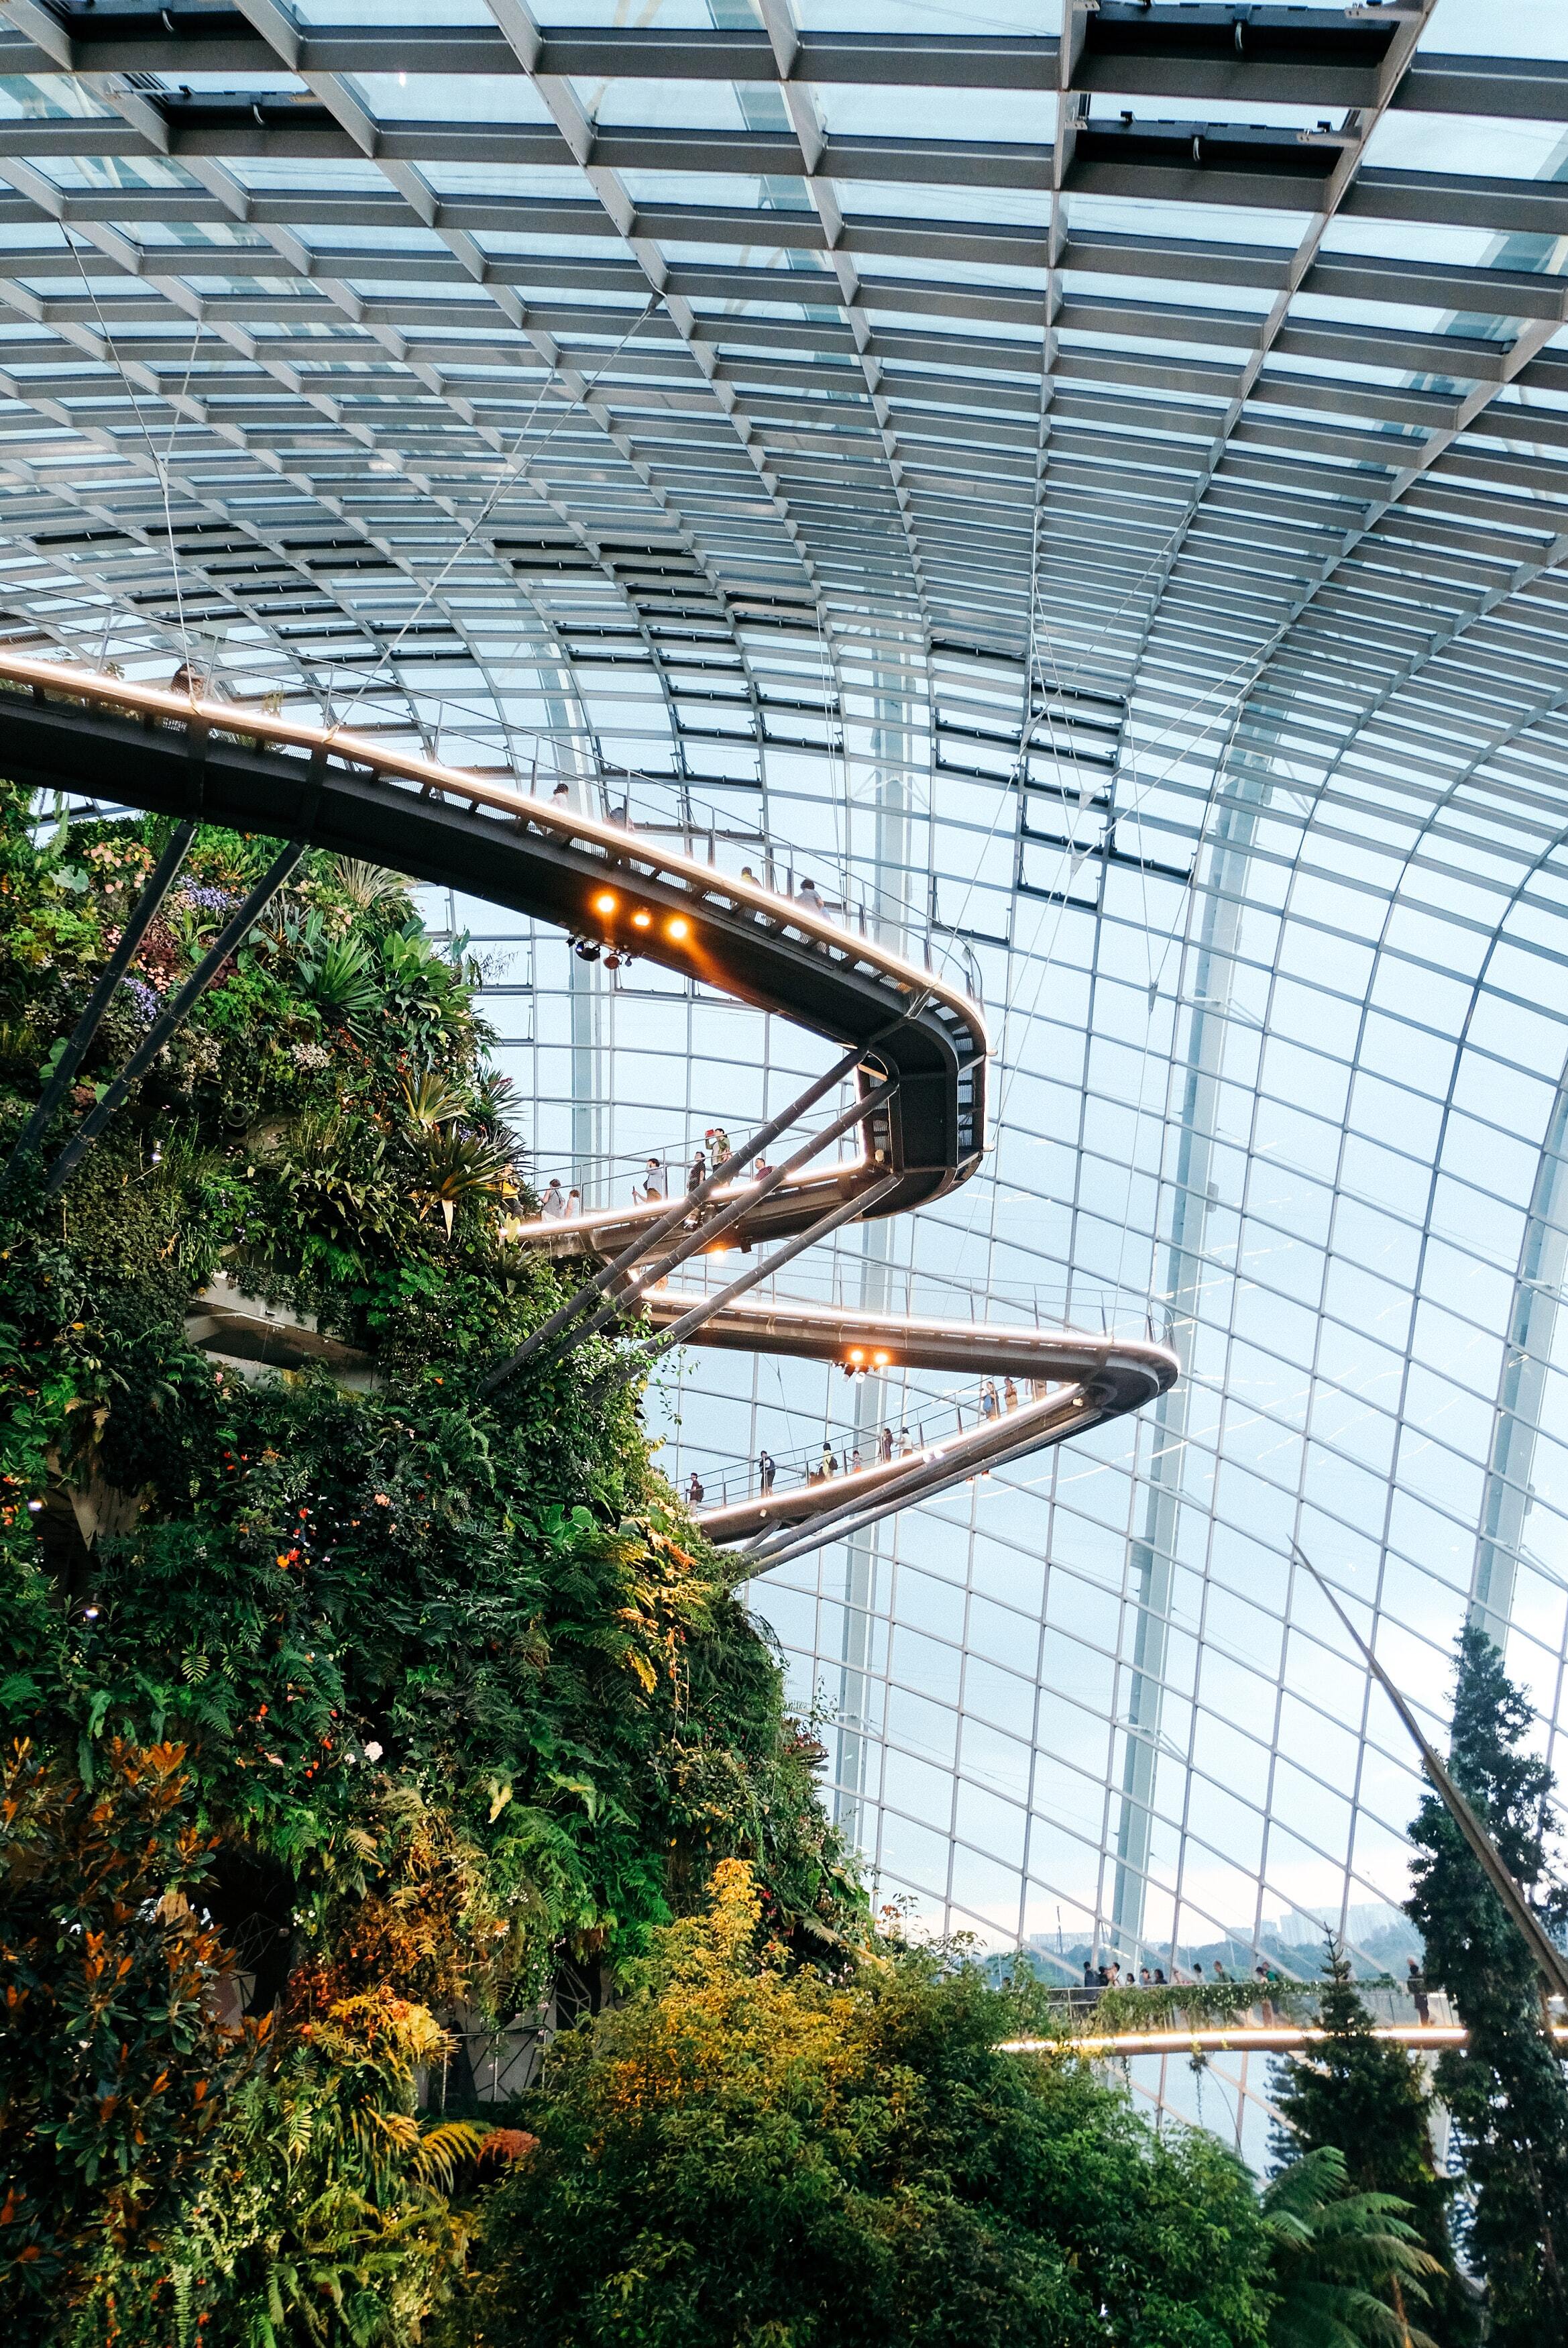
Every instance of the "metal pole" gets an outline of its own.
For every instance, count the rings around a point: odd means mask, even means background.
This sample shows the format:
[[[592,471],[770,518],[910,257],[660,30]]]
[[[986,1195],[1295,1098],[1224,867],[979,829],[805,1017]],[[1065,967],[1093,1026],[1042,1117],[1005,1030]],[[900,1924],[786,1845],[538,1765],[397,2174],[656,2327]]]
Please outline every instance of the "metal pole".
[[[241,942],[272,895],[283,884],[307,851],[305,843],[291,843],[280,855],[230,922],[169,1005],[165,1010],[51,1167],[46,1183],[46,1195],[56,1195],[139,1076],[147,1070],[218,973],[224,961]]]
[[[901,1179],[890,1174],[824,1214],[801,1233],[743,1273],[716,1294],[703,1298],[628,1363],[620,1365],[603,1382],[609,1389],[630,1382],[651,1368],[659,1356],[677,1344],[743,1293],[780,1269],[812,1244],[865,1212]]]
[[[1348,1617],[1332,1588],[1293,1539],[1290,1544],[1293,1554],[1319,1587],[1396,1710],[1420,1753],[1423,1767],[1467,1845],[1527,1945],[1552,1993],[1568,1998],[1568,1962],[1547,1935],[1521,1887],[1505,1866],[1490,1833],[1425,1736],[1409,1705]]]
[[[673,1205],[560,1307],[515,1353],[481,1380],[480,1394],[488,1394],[527,1363],[583,1309],[721,1188],[828,1091],[856,1069],[869,1047],[856,1046],[752,1138],[698,1188]]]
[[[702,1251],[838,1137],[892,1096],[897,1082],[889,1078],[862,1096],[819,1134],[809,1138],[791,1157],[709,1220],[701,1222],[671,1253],[647,1270],[553,1348],[547,1364],[551,1366],[627,1312],[650,1285],[697,1252]]]
[[[0,1172],[0,1189],[42,1139],[98,1028],[114,993],[128,970],[177,875],[196,829],[194,822],[182,823],[172,834],[146,884],[37,1104]]]

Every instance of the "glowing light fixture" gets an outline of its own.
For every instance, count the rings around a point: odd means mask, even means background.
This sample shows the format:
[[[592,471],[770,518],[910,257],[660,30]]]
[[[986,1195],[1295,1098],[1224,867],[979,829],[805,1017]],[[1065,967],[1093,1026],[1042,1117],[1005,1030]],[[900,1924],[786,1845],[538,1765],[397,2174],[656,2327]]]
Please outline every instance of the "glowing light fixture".
[[[617,908],[618,901],[614,894],[604,891],[594,899],[594,909],[601,914],[607,915],[614,912]]]
[[[677,941],[682,941],[689,935],[690,924],[684,918],[677,916],[668,923],[668,935]]]
[[[651,923],[651,916],[648,911],[640,910],[633,914],[632,922],[634,927],[643,930],[648,929]]]
[[[885,1352],[877,1352],[874,1357],[876,1365],[885,1366],[889,1363],[890,1355]]]

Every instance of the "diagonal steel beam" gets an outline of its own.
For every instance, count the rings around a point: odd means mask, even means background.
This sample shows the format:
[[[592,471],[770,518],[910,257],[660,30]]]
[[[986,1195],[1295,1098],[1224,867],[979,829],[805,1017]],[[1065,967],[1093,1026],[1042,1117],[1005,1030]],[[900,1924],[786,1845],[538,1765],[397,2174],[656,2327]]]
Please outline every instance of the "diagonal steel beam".
[[[36,1148],[63,1099],[119,984],[175,880],[196,829],[195,822],[185,822],[173,832],[127,921],[119,939],[67,1042],[38,1102],[0,1173],[0,1190]]]
[[[818,1134],[812,1136],[776,1169],[747,1187],[743,1194],[710,1220],[702,1220],[671,1252],[652,1265],[551,1350],[545,1365],[552,1365],[621,1316],[652,1283],[695,1254],[711,1247],[714,1239],[729,1229],[841,1135],[892,1097],[897,1082],[889,1078],[861,1096]],[[692,1193],[686,1203],[686,1220],[702,1193]]]
[[[1323,1593],[1418,1747],[1424,1770],[1487,1879],[1528,1948],[1552,1994],[1568,1998],[1568,1960],[1549,1938],[1521,1887],[1503,1862],[1491,1835],[1423,1734],[1412,1710],[1368,1644],[1354,1626],[1332,1587],[1294,1540],[1290,1540],[1292,1553]]]
[[[744,1292],[781,1269],[808,1247],[867,1211],[876,1201],[897,1186],[898,1177],[889,1174],[825,1213],[801,1232],[712,1296],[706,1296],[627,1363],[619,1366],[603,1383],[608,1390],[629,1383],[644,1375],[663,1354],[671,1350]]]
[[[506,1362],[486,1375],[479,1391],[488,1393],[537,1354],[565,1326],[683,1221],[799,1117],[853,1071],[865,1056],[865,1047],[857,1045],[756,1133],[695,1190],[686,1194],[587,1282],[553,1314]]]
[[[282,850],[224,928],[217,941],[140,1043],[122,1070],[53,1163],[46,1181],[46,1195],[56,1195],[137,1081],[146,1072],[217,975],[226,959],[238,948],[272,897],[282,887],[307,852],[304,842],[293,842]]]

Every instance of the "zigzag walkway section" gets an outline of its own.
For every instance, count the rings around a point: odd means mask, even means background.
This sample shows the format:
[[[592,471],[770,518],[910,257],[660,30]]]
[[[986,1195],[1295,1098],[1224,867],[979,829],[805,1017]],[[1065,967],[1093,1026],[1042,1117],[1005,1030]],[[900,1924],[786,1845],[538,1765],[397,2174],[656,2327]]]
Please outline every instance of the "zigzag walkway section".
[[[0,655],[0,767],[19,782],[83,797],[373,860],[566,931],[589,955],[645,961],[787,1021],[847,1053],[859,1098],[858,1156],[830,1169],[714,1186],[702,1210],[738,1251],[928,1205],[971,1177],[983,1156],[988,1045],[981,1012],[948,983],[815,909],[683,856],[645,835],[365,736],[5,653]],[[594,1288],[656,1339],[681,1323],[696,1343],[836,1362],[1030,1380],[1030,1401],[923,1452],[709,1513],[715,1540],[749,1542],[753,1569],[854,1530],[965,1478],[1140,1407],[1173,1381],[1177,1362],[1163,1345],[1063,1331],[851,1314],[781,1303],[710,1305],[639,1277],[600,1271]],[[655,1206],[515,1228],[515,1239],[602,1264],[672,1249],[670,1210]],[[221,1348],[250,1318],[246,1300],[226,1297],[198,1303],[203,1342]],[[251,1359],[332,1358],[332,1341],[272,1326]],[[679,1258],[704,1251],[701,1218],[692,1217]],[[340,1361],[339,1374],[365,1375],[365,1365]]]

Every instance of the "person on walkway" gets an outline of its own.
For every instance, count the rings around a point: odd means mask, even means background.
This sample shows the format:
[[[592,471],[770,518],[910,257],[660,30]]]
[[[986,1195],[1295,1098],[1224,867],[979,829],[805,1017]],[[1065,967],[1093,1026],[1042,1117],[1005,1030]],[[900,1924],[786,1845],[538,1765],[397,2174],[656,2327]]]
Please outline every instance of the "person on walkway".
[[[1231,1978],[1220,1962],[1215,1960],[1212,1969],[1212,1977],[1214,1983],[1229,1984]]]
[[[708,1178],[708,1165],[704,1154],[700,1148],[694,1155],[689,1173],[687,1188],[689,1196],[697,1191]]]
[[[765,1497],[773,1492],[776,1472],[776,1463],[764,1447],[759,1453],[757,1464],[761,1494]]]
[[[1423,2026],[1430,2024],[1430,2003],[1426,1975],[1414,1957],[1408,1959],[1408,1975],[1407,1987],[1415,2005],[1419,2024]]]
[[[564,1212],[568,1220],[580,1215],[582,1209],[582,1199],[580,1189],[574,1186],[568,1193]]]
[[[551,795],[551,805],[554,809],[563,813],[569,811],[570,800],[569,788],[566,782],[562,781],[556,786]]]
[[[1149,1988],[1153,1986],[1153,1979],[1149,1968],[1145,1965],[1140,1969],[1140,1986],[1143,1988]]]
[[[982,1380],[980,1391],[980,1416],[989,1421],[997,1416],[999,1407],[996,1386],[989,1377]]]
[[[863,1463],[860,1448],[857,1445],[853,1449],[850,1456],[848,1473],[857,1475],[862,1472]]]
[[[541,1210],[543,1217],[549,1219],[559,1219],[564,1216],[566,1210],[566,1202],[559,1178],[551,1178],[543,1199]]]
[[[878,1465],[890,1463],[894,1456],[894,1438],[891,1427],[886,1425],[879,1435],[877,1446],[877,1456]]]
[[[1010,1375],[1006,1377],[1003,1391],[1003,1406],[1006,1411],[1010,1412],[1018,1409],[1020,1398],[1018,1389],[1013,1378]]]
[[[1276,2019],[1274,2007],[1270,1992],[1274,1977],[1267,1964],[1260,1963],[1255,1967],[1255,1973],[1261,1985],[1259,1995],[1259,2002],[1263,2022],[1266,2026],[1272,2026]]]
[[[821,1463],[822,1472],[825,1478],[836,1476],[838,1472],[838,1463],[828,1441],[825,1438],[823,1447]]]
[[[812,879],[806,878],[802,880],[798,894],[798,901],[804,910],[819,917],[825,915],[825,908]]]
[[[748,1179],[753,1181],[763,1179],[773,1170],[765,1158],[760,1156],[753,1163]]]
[[[651,1157],[646,1162],[641,1190],[640,1195],[634,1184],[634,1200],[645,1203],[661,1202],[665,1196],[665,1179],[662,1166],[657,1158]]]
[[[1098,1982],[1091,1957],[1086,1957],[1083,1962],[1082,1970],[1082,1988],[1092,1995],[1097,1993]]]
[[[899,1457],[907,1458],[913,1456],[914,1447],[908,1427],[905,1426],[900,1427],[899,1443]]]
[[[704,1498],[704,1488],[696,1471],[692,1470],[690,1477],[687,1496],[688,1504],[694,1508],[701,1505]]]
[[[726,1131],[721,1126],[707,1129],[705,1143],[711,1167],[716,1172],[732,1156],[732,1147]]]
[[[1163,1968],[1157,1966],[1154,1970],[1153,1986],[1158,1987],[1169,1986]]]

